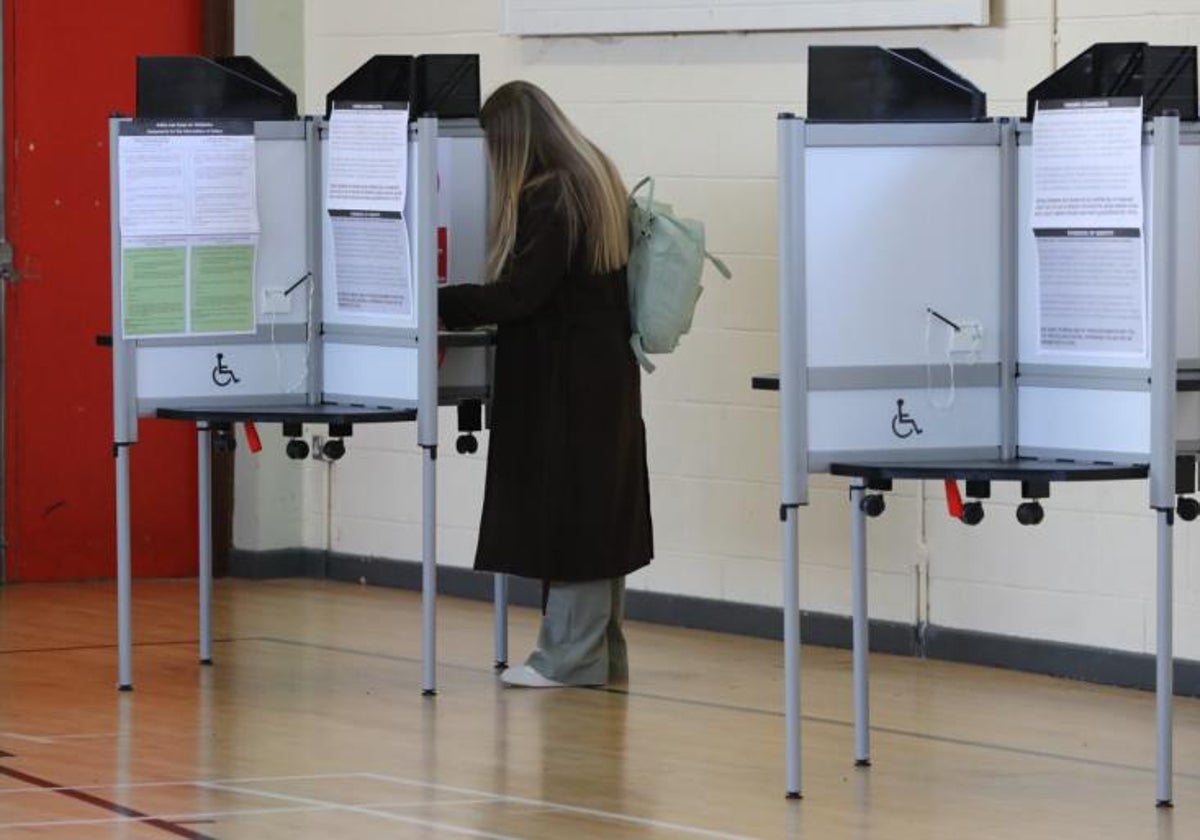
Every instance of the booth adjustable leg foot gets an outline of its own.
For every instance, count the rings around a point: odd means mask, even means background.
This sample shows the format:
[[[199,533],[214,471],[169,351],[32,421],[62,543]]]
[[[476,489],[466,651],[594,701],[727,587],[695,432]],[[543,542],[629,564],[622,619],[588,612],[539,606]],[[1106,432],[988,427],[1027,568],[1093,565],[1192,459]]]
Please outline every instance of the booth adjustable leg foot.
[[[788,791],[786,794],[786,798],[789,800],[800,800],[803,798],[801,792],[797,791]]]
[[[199,664],[203,666],[212,666],[214,661],[210,658],[199,659]]]
[[[118,690],[121,692],[132,692],[134,687],[130,684],[118,685]]]
[[[437,689],[422,689],[422,697],[435,697],[437,694]]]
[[[494,662],[494,669],[498,672],[506,670],[508,667],[507,662],[503,660],[498,660]]]
[[[856,767],[869,768],[871,765],[871,760],[868,758],[864,759],[856,759],[854,765]]]
[[[1162,809],[1173,808],[1173,800],[1156,800],[1156,807]]]

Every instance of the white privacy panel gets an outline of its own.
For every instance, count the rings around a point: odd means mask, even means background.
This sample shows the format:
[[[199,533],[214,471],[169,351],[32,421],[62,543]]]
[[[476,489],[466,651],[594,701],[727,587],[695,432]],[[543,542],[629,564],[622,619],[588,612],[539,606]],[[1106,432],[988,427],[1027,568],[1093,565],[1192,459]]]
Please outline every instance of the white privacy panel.
[[[1001,307],[1001,237],[1000,152],[998,146],[884,146],[876,147],[810,147],[805,150],[806,286],[809,367],[900,365],[945,361],[949,327],[929,320],[928,307],[957,322],[978,324],[982,330],[978,360],[998,361]]]
[[[473,136],[439,136],[438,153],[439,248],[445,248],[445,262],[439,262],[438,283],[478,283],[484,281],[486,261],[489,175],[485,142],[481,133]]]
[[[410,279],[411,303],[411,315],[397,315],[343,311],[338,307],[338,284],[333,226],[328,212],[327,197],[323,189],[320,199],[320,220],[322,244],[322,319],[325,324],[350,325],[364,327],[402,328],[415,329],[420,290],[412,276],[412,241],[418,201],[417,191],[411,187],[415,182],[418,155],[416,143],[410,139],[408,146],[408,176],[404,215],[408,233],[407,249],[409,256],[406,272]],[[328,171],[330,143],[326,140],[320,143],[323,173]]]
[[[400,403],[415,403],[418,397],[418,354],[415,346],[378,346],[363,344],[343,344],[327,339],[324,346],[324,391],[328,398],[340,401],[360,402],[373,406],[390,406]]]
[[[911,389],[809,392],[808,399],[809,447],[811,453],[861,450],[876,452],[888,450],[898,453],[930,449],[998,447],[1000,438],[1000,396],[997,388],[958,388],[951,401],[947,392]]]
[[[1043,352],[1039,346],[1039,320],[1038,315],[1039,293],[1036,242],[1030,227],[1030,217],[1033,200],[1033,149],[1031,143],[1023,142],[1018,151],[1018,362],[1025,364],[1050,364],[1083,367],[1095,366],[1130,368],[1144,368],[1149,366],[1150,339],[1148,331],[1145,354],[1137,357],[1074,352]],[[1143,148],[1144,227],[1147,295],[1152,287],[1150,260],[1153,238],[1152,202],[1149,198],[1153,167],[1153,148],[1145,144]],[[1181,291],[1187,284],[1181,275],[1178,286]],[[1150,300],[1145,311],[1150,312]]]
[[[1179,208],[1179,222],[1176,296],[1177,302],[1177,346],[1180,359],[1194,360],[1200,358],[1200,143],[1185,143],[1179,147],[1178,163],[1180,176],[1178,192]]]
[[[308,254],[309,222],[306,187],[307,151],[306,141],[302,138],[291,140],[261,140],[256,143],[257,197],[259,207],[260,229],[257,258],[256,303],[257,322],[263,324],[306,323],[311,283],[306,280],[285,297],[282,292],[294,286],[308,271]]]
[[[481,282],[484,278],[488,200],[488,175],[486,151],[482,131],[465,136],[440,136],[438,140],[438,213],[437,224],[439,241],[438,282]],[[323,287],[323,320],[330,324],[393,328],[412,328],[416,321],[406,317],[338,311],[332,228],[322,195]],[[418,198],[412,186],[417,157],[416,144],[409,141],[409,188],[407,192],[405,212],[410,238],[410,256]],[[323,161],[327,162],[329,144],[321,143]],[[419,306],[419,290],[414,286],[414,308]]]
[[[144,410],[157,402],[217,398],[235,403],[246,398],[278,399],[290,395],[302,402],[307,392],[307,346],[302,343],[273,344],[261,343],[214,344],[208,345],[174,346],[137,346],[135,358],[137,396]]]
[[[1060,450],[1094,454],[1109,453],[1150,457],[1151,396],[1149,391],[1142,391],[1039,387],[1020,388],[1018,403],[1018,445],[1023,448]]]
[[[1176,426],[1176,440],[1188,446],[1194,446],[1200,443],[1200,392],[1182,392],[1177,395]]]
[[[486,393],[489,381],[490,359],[491,347],[456,347],[448,348],[438,372],[438,381],[440,389],[468,389],[477,393]]]
[[[969,25],[986,26],[989,21],[989,0],[786,0],[501,0],[501,31],[506,34],[541,35],[804,29],[833,29]]]

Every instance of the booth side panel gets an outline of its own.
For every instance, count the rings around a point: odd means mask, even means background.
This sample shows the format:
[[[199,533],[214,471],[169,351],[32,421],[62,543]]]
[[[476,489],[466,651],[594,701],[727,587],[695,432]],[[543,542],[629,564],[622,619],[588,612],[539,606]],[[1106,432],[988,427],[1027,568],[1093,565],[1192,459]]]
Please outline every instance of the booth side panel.
[[[257,180],[259,231],[254,284],[254,319],[258,328],[255,335],[162,338],[137,342],[137,403],[141,414],[152,414],[156,408],[195,404],[304,403],[307,397],[308,377],[306,348],[308,312],[311,308],[314,283],[308,273],[308,222],[306,206],[304,123],[260,124],[254,151]]]
[[[1178,205],[1180,232],[1177,241],[1176,333],[1180,363],[1184,366],[1200,367],[1200,133],[1185,135],[1178,154],[1179,176]]]
[[[256,334],[250,335],[163,338],[138,341],[136,352],[136,390],[139,413],[150,415],[158,407],[207,404],[226,405],[305,403],[308,391],[307,324],[315,287],[313,278],[304,279],[309,269],[306,179],[307,158],[304,122],[258,123],[255,156],[260,231],[256,256],[255,301]]]
[[[325,400],[389,406],[417,400],[417,357],[414,322],[395,317],[347,312],[337,306],[336,256],[329,216],[323,209],[321,215],[324,284],[322,294],[326,333],[323,345],[324,395]],[[451,120],[437,140],[437,183],[436,208],[421,208],[415,188],[416,145],[410,141],[406,215],[410,241],[410,254],[414,252],[417,213],[436,213],[435,241],[429,245],[437,248],[437,283],[483,282],[485,273],[488,184],[486,149],[482,133],[476,123],[457,125]],[[475,392],[486,395],[490,373],[489,348],[477,347],[447,347],[444,363],[439,371],[439,386],[460,393]],[[328,142],[321,143],[323,160],[328,160]],[[414,288],[414,307],[420,307],[419,291]]]
[[[1154,159],[1150,145],[1143,148],[1144,237],[1146,258],[1147,336],[1145,352],[1135,356],[1115,354],[1044,352],[1039,349],[1039,292],[1036,244],[1030,225],[1033,195],[1033,149],[1031,132],[1024,132],[1018,151],[1018,363],[1021,373],[1018,382],[1018,444],[1021,455],[1147,460],[1151,452],[1150,347],[1153,337],[1150,315],[1150,290],[1153,280],[1150,261],[1153,232],[1151,189]],[[1191,325],[1179,331],[1180,352],[1200,340],[1199,325]],[[1184,310],[1195,305],[1191,289],[1179,303]],[[1180,242],[1180,255],[1189,253],[1195,245]],[[1195,275],[1196,263],[1179,263]],[[1200,177],[1199,168],[1193,170],[1194,177]]]
[[[440,136],[438,146],[439,255],[438,268],[438,284],[479,283],[486,281],[486,266],[489,175],[486,148],[481,129],[464,136]],[[444,364],[439,371],[439,387],[482,391],[488,390],[490,348],[478,347],[447,348]]]
[[[933,454],[996,458],[1001,440],[1000,352],[1002,277],[1001,161],[998,132],[974,145],[939,144],[939,126],[926,126],[931,145],[887,144],[888,126],[880,125],[872,145],[809,146],[806,151],[806,304],[810,470],[824,469],[831,457]]]
[[[806,179],[809,367],[945,364],[952,328],[928,315],[929,307],[959,324],[977,324],[982,328],[978,362],[998,363],[1000,324],[1000,240],[999,147],[884,147],[808,148]]]

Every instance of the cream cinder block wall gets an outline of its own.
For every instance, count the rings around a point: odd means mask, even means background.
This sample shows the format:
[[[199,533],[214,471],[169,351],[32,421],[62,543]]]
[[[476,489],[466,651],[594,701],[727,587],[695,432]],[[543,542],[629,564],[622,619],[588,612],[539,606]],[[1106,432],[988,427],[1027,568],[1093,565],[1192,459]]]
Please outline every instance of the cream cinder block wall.
[[[1138,40],[1194,44],[1200,37],[1200,10],[1192,0],[995,0],[990,28],[521,39],[499,36],[497,0],[307,0],[303,5],[304,86],[308,113],[322,110],[324,93],[375,53],[478,52],[485,91],[510,78],[527,78],[545,87],[584,130],[610,153],[628,181],[653,173],[661,195],[708,224],[709,247],[728,261],[737,276],[729,283],[710,277],[693,332],[644,384],[657,554],[654,564],[629,580],[632,587],[758,604],[779,605],[781,533],[778,518],[776,398],[748,390],[752,373],[777,369],[776,310],[775,114],[786,109],[804,114],[808,44],[857,43],[924,47],[987,91],[991,115],[1022,115],[1026,90],[1092,41]],[[945,517],[939,484],[908,483],[889,496],[888,514],[870,524],[871,608],[874,617],[910,622],[922,617],[944,626],[1147,652],[1153,645],[1153,524],[1143,484],[1056,488],[1042,527],[1022,530],[1012,518],[1013,488],[998,487],[984,524],[971,531]],[[420,556],[419,461],[413,428],[358,428],[349,453],[303,500],[307,545],[353,554],[409,559]],[[803,605],[808,610],[848,612],[848,509],[844,482],[817,477],[811,505],[801,513]],[[465,566],[471,563],[482,488],[485,450],[469,458],[453,455],[453,417],[445,414],[439,463],[439,546],[442,563]],[[1177,528],[1178,655],[1200,659],[1200,564],[1190,528]]]
[[[328,477],[323,466],[289,462],[277,438],[280,427],[263,425],[264,450],[251,455],[243,439],[235,457],[234,545],[241,549],[260,551],[322,544],[327,527],[323,503]],[[235,26],[235,54],[253,56],[277,78],[297,93],[298,102],[302,107],[304,24],[303,6],[293,0],[236,0],[234,8]]]

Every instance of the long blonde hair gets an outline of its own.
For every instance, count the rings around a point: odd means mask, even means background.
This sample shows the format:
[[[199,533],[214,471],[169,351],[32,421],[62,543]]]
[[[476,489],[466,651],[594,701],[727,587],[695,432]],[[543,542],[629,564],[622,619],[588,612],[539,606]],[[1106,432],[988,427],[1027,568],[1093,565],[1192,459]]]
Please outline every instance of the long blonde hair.
[[[522,191],[554,179],[561,185],[560,206],[567,220],[568,246],[572,253],[582,243],[590,271],[599,274],[619,269],[628,261],[629,243],[626,190],[613,163],[570,122],[551,98],[537,86],[522,80],[504,84],[489,96],[481,111],[481,122],[485,132],[492,171],[490,238],[487,262],[489,279],[498,279],[515,246],[519,203]]]

